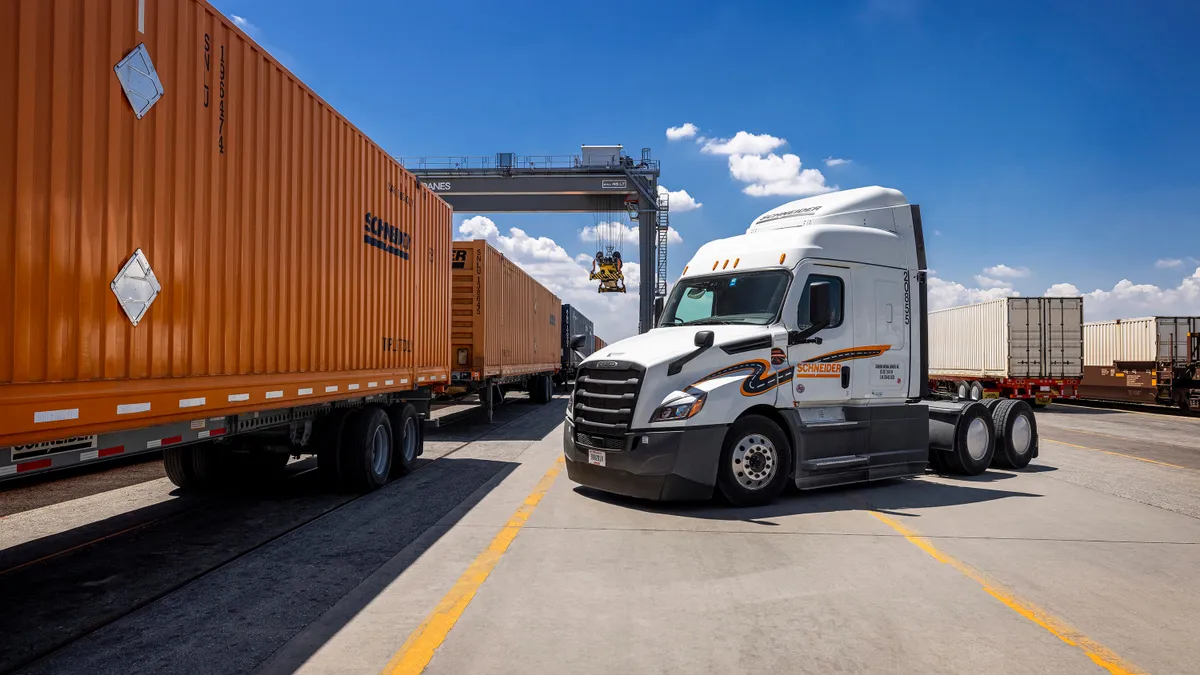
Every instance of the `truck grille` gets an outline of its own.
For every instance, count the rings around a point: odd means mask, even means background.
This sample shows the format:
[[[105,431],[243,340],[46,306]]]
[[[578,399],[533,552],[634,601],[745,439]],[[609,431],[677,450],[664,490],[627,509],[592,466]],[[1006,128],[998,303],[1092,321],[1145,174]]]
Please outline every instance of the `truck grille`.
[[[632,427],[633,414],[644,370],[620,362],[616,368],[605,368],[581,367],[576,378],[573,416],[578,429],[577,441],[597,448],[618,450],[624,448],[625,440],[622,435]]]

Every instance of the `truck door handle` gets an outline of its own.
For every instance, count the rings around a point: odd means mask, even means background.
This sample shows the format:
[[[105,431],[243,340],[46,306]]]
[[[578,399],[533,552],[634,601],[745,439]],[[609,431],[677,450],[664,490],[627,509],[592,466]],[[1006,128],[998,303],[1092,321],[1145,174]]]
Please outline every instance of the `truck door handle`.
[[[844,389],[849,387],[850,383],[850,366],[842,366],[841,371],[841,385]]]

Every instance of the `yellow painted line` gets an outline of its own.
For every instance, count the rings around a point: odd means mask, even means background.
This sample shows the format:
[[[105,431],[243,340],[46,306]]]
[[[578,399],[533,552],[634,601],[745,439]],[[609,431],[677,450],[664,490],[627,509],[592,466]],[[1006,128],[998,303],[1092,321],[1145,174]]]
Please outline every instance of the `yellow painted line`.
[[[1068,443],[1048,438],[1040,435],[1040,439],[1046,441],[1065,446],[1097,452],[1136,460],[1176,469],[1193,470],[1187,467],[1122,453]]]
[[[989,579],[982,573],[938,549],[927,539],[910,530],[894,519],[875,511],[868,511],[871,515],[902,535],[909,541],[936,560],[949,566],[982,586],[983,590],[1019,615],[1042,628],[1067,644],[1081,650],[1095,663],[1113,675],[1146,675],[1145,671],[1130,663],[1103,645],[1093,640],[1042,608],[1020,597]]]
[[[564,460],[562,455],[543,476],[532,491],[497,534],[486,549],[475,559],[447,593],[389,661],[382,671],[383,675],[417,675],[423,671],[486,579],[502,557],[561,471]]]

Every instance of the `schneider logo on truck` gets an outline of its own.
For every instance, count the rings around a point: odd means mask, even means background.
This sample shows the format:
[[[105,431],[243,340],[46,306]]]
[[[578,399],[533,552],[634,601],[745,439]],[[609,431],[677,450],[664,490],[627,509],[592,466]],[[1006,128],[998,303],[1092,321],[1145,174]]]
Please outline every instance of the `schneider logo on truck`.
[[[568,475],[575,482],[611,492],[652,499],[709,498],[718,490],[736,505],[761,504],[776,498],[789,483],[803,489],[922,474],[930,464],[936,471],[976,475],[993,463],[1020,469],[1037,453],[1036,423],[1028,404],[1014,400],[981,402],[928,396],[925,258],[919,209],[896,190],[873,187],[831,193],[786,204],[754,220],[746,233],[704,244],[690,261],[663,306],[653,330],[606,347],[579,363],[567,415],[563,449]]]

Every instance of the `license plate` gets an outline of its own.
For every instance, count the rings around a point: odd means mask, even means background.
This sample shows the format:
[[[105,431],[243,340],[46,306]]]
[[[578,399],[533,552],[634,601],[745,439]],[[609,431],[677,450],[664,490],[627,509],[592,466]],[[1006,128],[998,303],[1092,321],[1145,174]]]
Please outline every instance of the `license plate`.
[[[1040,390],[1044,392],[1047,392],[1051,390],[1051,387],[1046,385],[1042,385],[1041,387],[1040,385]]]
[[[593,465],[602,466],[606,466],[606,453],[601,451],[593,450],[588,450],[588,462]]]

